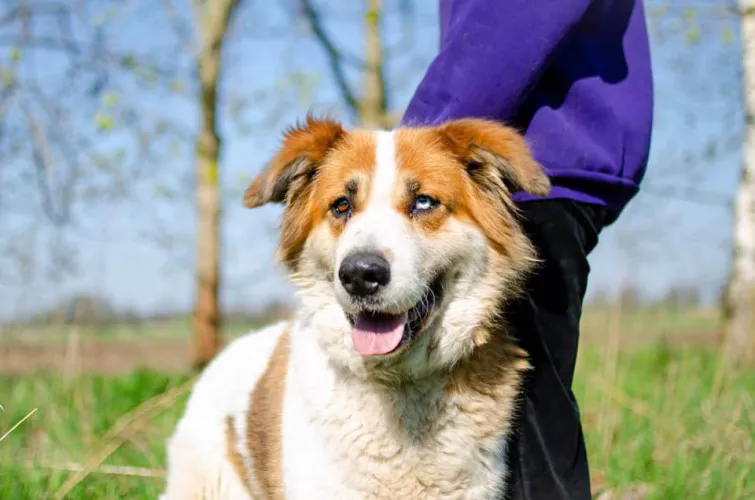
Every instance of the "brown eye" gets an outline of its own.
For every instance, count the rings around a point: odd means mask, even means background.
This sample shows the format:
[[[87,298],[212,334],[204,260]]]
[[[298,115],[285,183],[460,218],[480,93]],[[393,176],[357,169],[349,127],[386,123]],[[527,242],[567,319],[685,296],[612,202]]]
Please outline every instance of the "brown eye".
[[[336,218],[339,218],[350,215],[352,209],[350,201],[345,197],[341,197],[334,202],[331,206],[331,210],[333,214]]]

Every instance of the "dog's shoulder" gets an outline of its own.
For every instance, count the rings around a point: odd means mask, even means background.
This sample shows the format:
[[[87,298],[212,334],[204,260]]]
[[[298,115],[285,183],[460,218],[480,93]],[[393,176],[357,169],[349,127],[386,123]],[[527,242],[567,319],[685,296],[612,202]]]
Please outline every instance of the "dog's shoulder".
[[[250,396],[266,370],[270,359],[281,337],[289,329],[289,322],[282,321],[259,330],[250,332],[230,342],[204,370],[194,387],[185,411],[185,418],[190,418],[194,415],[213,413],[224,420],[226,415],[248,409]]]
[[[241,493],[249,487],[249,473],[251,466],[251,451],[248,445],[248,420],[254,405],[255,394],[259,394],[261,388],[269,383],[269,367],[283,346],[287,348],[287,333],[290,327],[289,322],[280,322],[256,331],[249,332],[229,343],[204,370],[194,386],[183,414],[168,444],[168,462],[170,473],[167,483],[167,498],[180,498],[179,492],[189,491],[195,492],[221,477],[225,478],[224,489],[229,487]]]
[[[247,374],[247,378],[256,380],[264,373],[270,358],[280,338],[291,329],[291,321],[279,321],[258,330],[252,330],[231,341],[214,359],[207,367],[202,375],[202,379],[208,382],[216,376],[227,380],[229,373],[238,375],[240,371]]]

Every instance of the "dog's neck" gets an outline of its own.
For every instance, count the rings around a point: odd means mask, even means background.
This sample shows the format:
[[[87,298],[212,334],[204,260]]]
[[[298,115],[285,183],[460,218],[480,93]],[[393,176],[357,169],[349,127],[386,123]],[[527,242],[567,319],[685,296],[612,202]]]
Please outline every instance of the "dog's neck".
[[[473,351],[453,366],[425,377],[396,380],[392,383],[356,375],[351,371],[331,364],[322,348],[316,354],[312,349],[317,343],[315,333],[305,327],[293,333],[291,365],[293,396],[301,401],[297,405],[307,406],[307,425],[315,428],[330,456],[347,468],[344,477],[350,487],[365,494],[366,499],[377,490],[382,495],[401,493],[393,497],[416,498],[427,496],[439,497],[446,493],[449,498],[487,498],[490,492],[501,487],[504,473],[503,452],[516,408],[523,372],[528,366],[523,352],[516,348],[504,331],[480,328]],[[398,476],[396,471],[412,472]],[[374,469],[374,463],[381,463],[381,468]]]
[[[444,399],[453,399],[460,395],[468,396],[481,395],[494,398],[499,387],[511,388],[512,383],[518,386],[521,374],[529,368],[526,352],[517,347],[503,321],[490,321],[472,328],[470,352],[451,365],[416,368],[411,367],[414,360],[427,360],[428,355],[422,339],[397,361],[373,362],[349,366],[334,363],[317,341],[317,333],[310,331],[293,337],[294,363],[299,363],[300,374],[305,377],[328,373],[324,386],[352,387],[356,391],[369,391],[379,394],[390,394],[406,403],[417,404],[431,404],[429,393]],[[306,330],[312,326],[298,319],[298,324]]]

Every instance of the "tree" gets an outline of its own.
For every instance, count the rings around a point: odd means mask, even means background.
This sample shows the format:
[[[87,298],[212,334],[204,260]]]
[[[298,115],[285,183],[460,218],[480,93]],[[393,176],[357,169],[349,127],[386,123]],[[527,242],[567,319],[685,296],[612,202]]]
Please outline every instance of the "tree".
[[[383,51],[381,37],[381,0],[367,0],[367,11],[365,15],[365,43],[366,65],[364,79],[364,93],[359,108],[359,113],[362,125],[371,128],[378,128],[387,125],[387,98],[385,86],[385,78],[383,68]]]
[[[150,205],[166,200],[179,201],[174,194],[189,190],[164,184],[165,178],[180,179],[181,175],[166,176],[156,166],[186,155],[172,151],[194,138],[194,203],[197,215],[195,328],[196,332],[196,365],[203,366],[218,350],[221,320],[218,296],[220,281],[220,225],[219,166],[221,143],[218,128],[218,87],[229,26],[241,0],[193,0],[193,15],[167,1],[155,9],[144,3],[140,9],[162,28],[160,41],[154,41],[154,50],[133,47],[127,43],[112,43],[110,27],[118,22],[127,27],[129,6],[92,0],[73,4],[59,0],[39,3],[16,0],[0,8],[0,48],[10,51],[8,62],[0,58],[0,152],[3,166],[16,162],[33,165],[36,183],[24,175],[8,193],[6,206],[19,206],[15,199],[30,200],[29,189],[38,188],[42,208],[49,221],[61,227],[77,224],[73,209],[86,203],[89,214],[98,200],[111,205],[117,191],[122,194],[142,175],[152,175],[156,194]],[[195,133],[169,105],[160,110],[141,103],[148,96],[168,104],[173,97],[196,107],[200,119]],[[52,53],[56,62],[46,66],[63,69],[51,79],[49,68],[43,79],[37,76]],[[0,180],[7,181],[14,169],[0,169]]]
[[[363,126],[374,128],[390,127],[398,121],[399,113],[391,113],[386,83],[385,68],[386,53],[394,53],[405,52],[411,40],[412,27],[405,23],[403,38],[393,50],[385,48],[382,33],[382,27],[385,11],[382,0],[366,0],[363,15],[365,42],[364,58],[347,54],[337,46],[333,38],[326,30],[320,13],[311,0],[300,0],[303,15],[316,39],[326,54],[330,71],[341,95],[341,99],[353,117]],[[347,77],[347,68],[357,68],[362,74],[362,91],[356,90],[356,84],[351,83]],[[399,13],[407,18],[411,16],[412,2],[402,1],[399,5]]]
[[[739,0],[741,16],[742,50],[742,83],[744,94],[744,104],[746,116],[741,175],[734,206],[733,253],[729,282],[727,286],[724,317],[725,321],[722,343],[723,353],[738,362],[755,360],[755,0]]]
[[[199,42],[196,64],[199,83],[200,128],[196,140],[195,176],[196,180],[196,206],[198,217],[196,268],[196,306],[194,319],[197,338],[196,364],[201,366],[209,362],[218,350],[221,325],[221,315],[219,303],[220,263],[220,229],[219,162],[221,143],[218,131],[217,115],[218,107],[218,83],[220,76],[222,51],[232,16],[240,0],[195,0],[195,19]]]
[[[94,219],[106,219],[112,207],[125,199],[133,185],[155,172],[154,165],[164,163],[160,148],[174,137],[175,127],[158,117],[153,108],[146,114],[139,99],[124,99],[123,87],[166,90],[178,74],[175,53],[142,51],[128,45],[110,43],[114,37],[112,25],[122,20],[120,13],[128,8],[100,0],[30,2],[26,0],[8,0],[0,4],[0,186],[0,281],[18,290],[19,299],[36,279],[57,282],[70,278],[79,270],[78,248],[71,242],[80,236],[101,238],[101,232],[86,226]]]

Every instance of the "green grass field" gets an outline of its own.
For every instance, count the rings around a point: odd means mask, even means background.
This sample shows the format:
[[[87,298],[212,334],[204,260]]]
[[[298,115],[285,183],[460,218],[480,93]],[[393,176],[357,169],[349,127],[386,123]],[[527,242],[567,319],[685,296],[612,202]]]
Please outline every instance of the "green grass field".
[[[583,318],[585,347],[581,350],[575,385],[582,412],[594,480],[614,492],[643,490],[647,499],[755,499],[755,371],[749,369],[723,370],[711,343],[682,341],[678,339],[717,327],[711,313],[662,315],[649,312],[601,316],[595,310]],[[138,370],[116,375],[81,374],[64,377],[59,374],[0,375],[0,436],[36,409],[34,413],[0,441],[0,496],[3,500],[56,498],[89,499],[154,498],[162,490],[164,459],[164,443],[184,406],[190,376]]]

